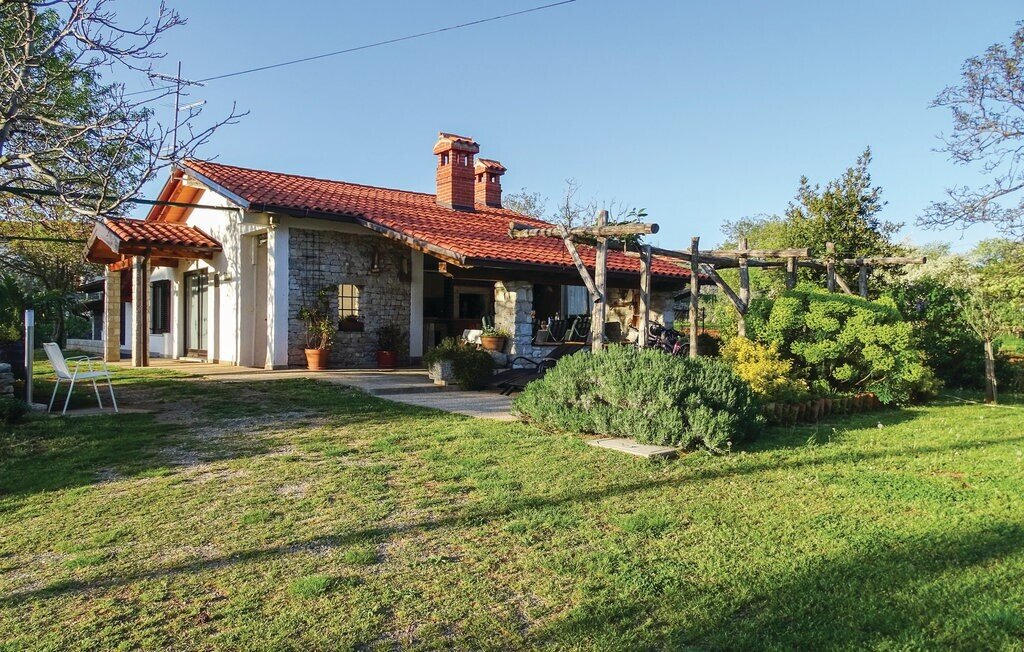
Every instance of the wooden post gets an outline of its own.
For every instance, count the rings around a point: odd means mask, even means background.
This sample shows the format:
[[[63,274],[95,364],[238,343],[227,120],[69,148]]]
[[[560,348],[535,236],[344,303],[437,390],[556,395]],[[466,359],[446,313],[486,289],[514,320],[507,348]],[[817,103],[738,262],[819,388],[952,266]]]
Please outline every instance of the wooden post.
[[[745,306],[749,306],[750,300],[750,282],[748,262],[748,258],[745,252],[749,249],[748,245],[748,241],[745,237],[740,239],[739,243],[740,255],[738,260],[739,282],[740,286],[739,293],[739,299]],[[745,310],[738,313],[737,332],[740,337],[746,337]]]
[[[862,298],[867,299],[868,295],[868,269],[865,263],[861,262],[859,269],[859,293]]]
[[[148,255],[136,256],[132,258],[133,306],[132,345],[132,367],[149,367],[149,278],[150,256]]]
[[[829,292],[835,292],[836,287],[835,274],[835,245],[831,242],[826,242],[826,278],[827,288]]]
[[[790,290],[794,289],[797,281],[797,259],[794,257],[790,257],[786,259],[786,289]]]
[[[699,237],[693,237],[691,240],[690,255],[691,268],[690,289],[689,326],[690,326],[689,341],[689,358],[696,358],[698,354],[697,333],[699,302]]]
[[[593,304],[591,329],[592,351],[598,351],[603,348],[606,313],[607,281],[607,260],[608,244],[606,236],[598,236],[595,257],[594,283],[601,299]],[[607,227],[608,212],[602,209],[597,216],[597,228]]]
[[[640,285],[639,308],[639,335],[637,344],[641,348],[645,348],[647,344],[650,319],[650,298],[652,278],[652,254],[650,245],[644,245],[640,260]]]

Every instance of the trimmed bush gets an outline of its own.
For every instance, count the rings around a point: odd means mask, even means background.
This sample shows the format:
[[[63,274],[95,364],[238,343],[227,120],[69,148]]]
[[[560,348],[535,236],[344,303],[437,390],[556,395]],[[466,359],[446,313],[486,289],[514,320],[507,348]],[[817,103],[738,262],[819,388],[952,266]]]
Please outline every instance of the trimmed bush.
[[[892,301],[885,298],[874,301],[829,292],[811,285],[803,285],[785,293],[775,301],[765,322],[757,330],[757,339],[763,343],[776,346],[783,357],[790,359],[803,372],[814,387],[835,392],[874,392],[886,405],[901,404],[934,393],[938,385],[919,348],[912,325],[904,321]]]
[[[671,356],[658,350],[614,346],[597,353],[581,353],[564,358],[540,380],[530,383],[514,402],[514,409],[521,415],[543,426],[571,432],[630,437],[642,443],[671,445],[691,449],[702,447],[718,453],[751,436],[758,422],[759,408],[749,387],[722,361],[709,358],[690,359]]]

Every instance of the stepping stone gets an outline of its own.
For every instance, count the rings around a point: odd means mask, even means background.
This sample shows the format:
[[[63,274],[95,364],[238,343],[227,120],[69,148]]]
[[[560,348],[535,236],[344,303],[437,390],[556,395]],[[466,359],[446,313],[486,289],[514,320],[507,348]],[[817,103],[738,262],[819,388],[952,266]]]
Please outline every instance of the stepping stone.
[[[631,439],[625,438],[604,438],[586,442],[590,445],[601,448],[618,451],[645,458],[672,458],[678,455],[677,449],[666,446],[640,444]]]

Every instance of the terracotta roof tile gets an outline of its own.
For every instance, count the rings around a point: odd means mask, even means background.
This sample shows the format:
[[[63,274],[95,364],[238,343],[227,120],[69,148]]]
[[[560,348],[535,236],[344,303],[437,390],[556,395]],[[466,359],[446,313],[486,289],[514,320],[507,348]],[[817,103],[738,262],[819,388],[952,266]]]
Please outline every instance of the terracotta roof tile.
[[[476,263],[519,263],[572,268],[574,263],[560,238],[535,238],[512,240],[508,235],[509,222],[514,221],[522,225],[542,227],[550,224],[509,210],[477,204],[474,211],[461,211],[437,205],[434,195],[239,167],[198,160],[189,160],[184,163],[186,168],[244,200],[254,209],[287,212],[313,212],[326,215],[355,216],[405,235],[415,237],[452,252]],[[608,271],[639,273],[639,261],[612,250],[608,258]],[[656,258],[653,264],[653,274],[665,277],[688,278],[689,271]],[[589,267],[594,265],[594,248],[579,244],[580,256]]]
[[[160,222],[121,218],[115,219],[109,218],[104,221],[105,226],[123,242],[127,244],[134,244],[158,247],[163,246],[174,246],[196,248],[205,248],[215,251],[222,251],[221,244],[197,227],[179,223]]]

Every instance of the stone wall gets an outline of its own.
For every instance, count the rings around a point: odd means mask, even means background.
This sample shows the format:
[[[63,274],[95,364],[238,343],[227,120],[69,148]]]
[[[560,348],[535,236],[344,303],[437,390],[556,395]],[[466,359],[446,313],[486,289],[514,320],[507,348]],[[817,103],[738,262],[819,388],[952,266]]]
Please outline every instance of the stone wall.
[[[289,270],[288,363],[294,366],[305,366],[305,326],[296,314],[305,305],[314,305],[319,289],[326,288],[330,314],[338,319],[338,285],[352,284],[360,287],[359,311],[365,327],[364,332],[338,332],[330,357],[331,366],[346,368],[376,367],[377,331],[382,325],[397,324],[408,335],[410,319],[410,288],[411,252],[407,247],[379,236],[292,228],[289,233]],[[379,271],[371,271],[376,253]],[[408,352],[404,351],[400,363],[408,363]]]
[[[543,357],[551,347],[536,347],[532,345],[533,333],[533,283],[522,281],[495,282],[495,327],[512,333],[513,337],[506,345],[505,351],[510,359],[520,356],[537,359]]]
[[[632,319],[634,312],[634,305],[639,305],[639,289],[609,288],[608,295],[607,322],[617,321],[621,326],[623,337],[627,335],[627,329]],[[675,291],[656,291],[651,293],[650,308],[650,317],[651,321],[670,327],[675,318],[674,299]]]

